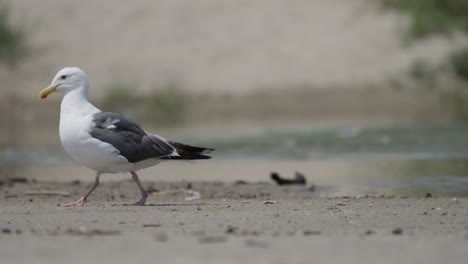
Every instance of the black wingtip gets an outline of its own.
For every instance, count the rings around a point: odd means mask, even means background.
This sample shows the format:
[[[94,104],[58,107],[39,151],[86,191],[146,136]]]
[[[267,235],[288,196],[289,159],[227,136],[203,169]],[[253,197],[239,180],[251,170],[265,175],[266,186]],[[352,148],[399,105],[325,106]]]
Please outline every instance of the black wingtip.
[[[184,144],[177,142],[169,142],[176,150],[179,155],[180,156],[172,157],[168,157],[168,159],[181,160],[188,160],[207,159],[211,159],[211,156],[204,155],[214,151],[214,149],[212,148],[200,147],[192,146]]]

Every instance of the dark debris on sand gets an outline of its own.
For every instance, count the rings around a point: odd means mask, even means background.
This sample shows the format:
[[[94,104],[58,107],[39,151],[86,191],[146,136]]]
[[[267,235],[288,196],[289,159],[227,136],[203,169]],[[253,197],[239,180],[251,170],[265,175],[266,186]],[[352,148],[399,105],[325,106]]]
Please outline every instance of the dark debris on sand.
[[[301,173],[297,172],[295,173],[295,177],[292,179],[288,179],[281,177],[277,172],[273,172],[270,174],[270,178],[278,185],[306,185],[306,180],[305,176]]]

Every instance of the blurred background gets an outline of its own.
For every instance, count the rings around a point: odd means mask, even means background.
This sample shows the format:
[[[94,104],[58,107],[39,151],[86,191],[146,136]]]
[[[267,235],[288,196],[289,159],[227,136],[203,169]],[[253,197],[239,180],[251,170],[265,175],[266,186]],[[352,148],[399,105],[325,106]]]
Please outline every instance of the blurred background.
[[[38,101],[38,92],[48,85],[58,70],[66,66],[78,66],[86,71],[91,81],[91,101],[103,110],[120,112],[135,120],[148,130],[167,138],[217,148],[212,161],[193,164],[165,164],[143,171],[145,180],[169,180],[268,181],[271,170],[288,176],[299,170],[319,186],[317,195],[347,195],[380,194],[459,196],[468,196],[468,0],[223,0],[159,0],[107,1],[11,0],[0,2],[0,124],[0,178],[23,177],[46,181],[70,181],[77,178],[92,180],[92,172],[74,165],[61,148],[58,132],[60,97],[56,94],[43,101]],[[104,178],[119,179],[126,176],[110,177]]]

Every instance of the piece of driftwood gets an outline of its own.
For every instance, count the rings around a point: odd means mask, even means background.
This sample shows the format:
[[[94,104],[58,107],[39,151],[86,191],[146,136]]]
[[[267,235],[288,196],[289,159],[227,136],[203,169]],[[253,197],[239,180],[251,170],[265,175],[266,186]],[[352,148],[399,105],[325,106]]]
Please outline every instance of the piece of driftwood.
[[[270,175],[271,179],[277,183],[279,185],[306,185],[306,179],[302,173],[296,172],[295,174],[295,178],[293,179],[287,179],[283,178],[276,172],[272,172]]]

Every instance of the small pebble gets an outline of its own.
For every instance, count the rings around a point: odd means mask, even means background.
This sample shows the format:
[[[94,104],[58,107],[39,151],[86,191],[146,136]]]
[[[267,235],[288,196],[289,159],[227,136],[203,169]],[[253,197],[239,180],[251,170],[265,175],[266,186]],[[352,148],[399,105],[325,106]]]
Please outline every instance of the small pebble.
[[[7,228],[2,228],[1,230],[3,234],[11,234],[12,233],[11,229]]]
[[[397,235],[401,235],[403,232],[402,228],[395,228],[392,232],[392,234]]]
[[[359,194],[361,195],[356,195],[355,198],[358,199],[369,198],[369,195],[367,194]]]
[[[143,224],[143,227],[159,227],[162,225],[158,224]]]
[[[150,194],[157,193],[161,192],[159,190],[154,188],[155,187],[150,186],[147,190],[147,192]]]
[[[80,180],[73,180],[71,183],[71,185],[76,186],[76,185],[80,185],[81,184]]]
[[[236,185],[243,185],[247,184],[247,182],[242,180],[239,180],[234,183]]]
[[[238,227],[234,227],[229,225],[228,227],[227,225],[227,228],[225,232],[227,234],[232,234],[236,232],[237,228]]]
[[[306,230],[302,233],[306,236],[313,235],[320,235],[321,233],[320,231]]]
[[[77,229],[70,229],[66,230],[66,234],[73,235],[84,236],[103,235],[101,236],[113,235],[117,235],[121,234],[121,232],[117,230],[111,230],[91,229],[87,229],[86,227],[82,226]]]

